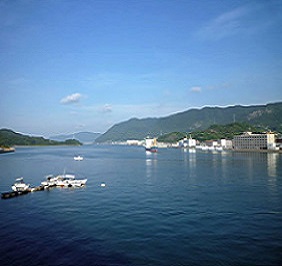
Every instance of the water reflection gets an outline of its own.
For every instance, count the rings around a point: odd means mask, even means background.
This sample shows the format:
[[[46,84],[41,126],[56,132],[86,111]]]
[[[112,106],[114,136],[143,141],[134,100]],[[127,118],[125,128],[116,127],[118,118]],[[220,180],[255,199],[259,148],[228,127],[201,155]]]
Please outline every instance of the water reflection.
[[[185,149],[187,148],[183,149],[183,155],[185,168],[188,172],[190,177],[195,177],[196,175],[196,149]]]
[[[268,184],[270,189],[272,190],[276,190],[277,184],[277,168],[279,156],[279,154],[275,153],[267,153],[267,161],[268,179]]]
[[[157,154],[155,153],[153,153],[146,151],[146,176],[147,178],[151,178],[153,175],[155,167],[156,169],[157,163]]]
[[[267,153],[267,163],[268,175],[271,177],[277,177],[277,166],[279,155],[278,153]]]
[[[229,172],[227,162],[228,156],[228,152],[226,151],[221,151],[220,156],[221,154],[221,165],[222,175],[224,179],[228,176]]]
[[[192,177],[196,175],[196,150],[194,149],[189,149],[189,164],[190,172],[190,176],[192,176]]]

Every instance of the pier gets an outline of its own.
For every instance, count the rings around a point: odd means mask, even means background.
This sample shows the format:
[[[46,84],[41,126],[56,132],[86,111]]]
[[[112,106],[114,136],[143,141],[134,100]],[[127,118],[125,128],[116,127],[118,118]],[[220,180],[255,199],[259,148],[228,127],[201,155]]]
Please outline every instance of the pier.
[[[23,191],[13,191],[1,193],[1,198],[3,199],[7,199],[23,195],[25,195],[32,192],[41,191],[45,189],[47,189],[50,187],[42,186],[36,186],[38,187],[33,187]]]

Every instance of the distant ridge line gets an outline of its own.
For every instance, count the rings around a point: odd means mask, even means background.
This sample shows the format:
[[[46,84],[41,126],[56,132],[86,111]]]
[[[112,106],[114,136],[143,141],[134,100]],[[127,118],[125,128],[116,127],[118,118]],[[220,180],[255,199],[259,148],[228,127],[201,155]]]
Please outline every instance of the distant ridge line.
[[[235,105],[226,107],[210,106],[206,106],[199,109],[193,108],[164,117],[156,118],[144,118],[140,119],[136,118],[132,118],[114,125],[106,132],[96,139],[96,142],[101,142],[124,141],[130,139],[144,139],[146,136],[157,137],[162,133],[164,134],[174,132],[190,132],[207,129],[210,125],[215,124],[221,125],[226,124],[233,123],[235,117],[237,122],[246,122],[252,125],[256,125],[277,131],[282,132],[282,102],[278,102],[274,103],[269,103],[265,105],[251,105],[247,106],[243,105]]]

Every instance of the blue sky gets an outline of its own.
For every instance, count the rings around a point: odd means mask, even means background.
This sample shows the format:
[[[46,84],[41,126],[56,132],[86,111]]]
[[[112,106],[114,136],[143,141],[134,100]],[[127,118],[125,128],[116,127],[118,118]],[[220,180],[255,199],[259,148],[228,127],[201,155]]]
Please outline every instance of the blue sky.
[[[255,1],[179,0],[82,0],[0,0],[0,128],[10,128],[18,132],[45,136],[82,131],[104,132],[115,124],[132,118],[161,117],[193,108],[200,108],[204,106],[218,106],[261,104],[282,101],[282,1],[276,0]]]

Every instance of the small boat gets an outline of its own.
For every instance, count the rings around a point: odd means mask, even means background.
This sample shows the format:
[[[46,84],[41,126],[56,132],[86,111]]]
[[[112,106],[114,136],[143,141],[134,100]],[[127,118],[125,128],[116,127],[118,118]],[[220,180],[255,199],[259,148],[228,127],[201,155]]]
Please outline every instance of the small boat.
[[[15,181],[15,182],[12,186],[12,190],[16,192],[30,191],[28,190],[30,190],[30,186],[29,184],[25,184],[23,180],[23,177],[19,178],[18,177]]]
[[[80,187],[85,185],[87,181],[87,179],[77,179],[76,180],[75,175],[69,174],[58,175],[57,178],[56,184],[57,186],[66,187]]]
[[[41,182],[41,185],[48,187],[51,187],[56,186],[57,178],[57,177],[52,176],[54,175],[47,175],[46,177],[46,181]]]
[[[83,157],[79,155],[80,156],[74,156],[74,160],[77,161],[82,161],[83,159]]]
[[[156,138],[146,138],[145,141],[145,150],[150,152],[155,153],[158,151],[157,142]]]
[[[75,175],[69,174],[62,174],[64,175],[59,175],[55,177],[51,175],[47,176],[47,180],[40,183],[44,186],[48,186],[48,187],[52,186],[69,187],[80,187],[85,185],[87,181],[87,179],[77,179],[76,180]]]

